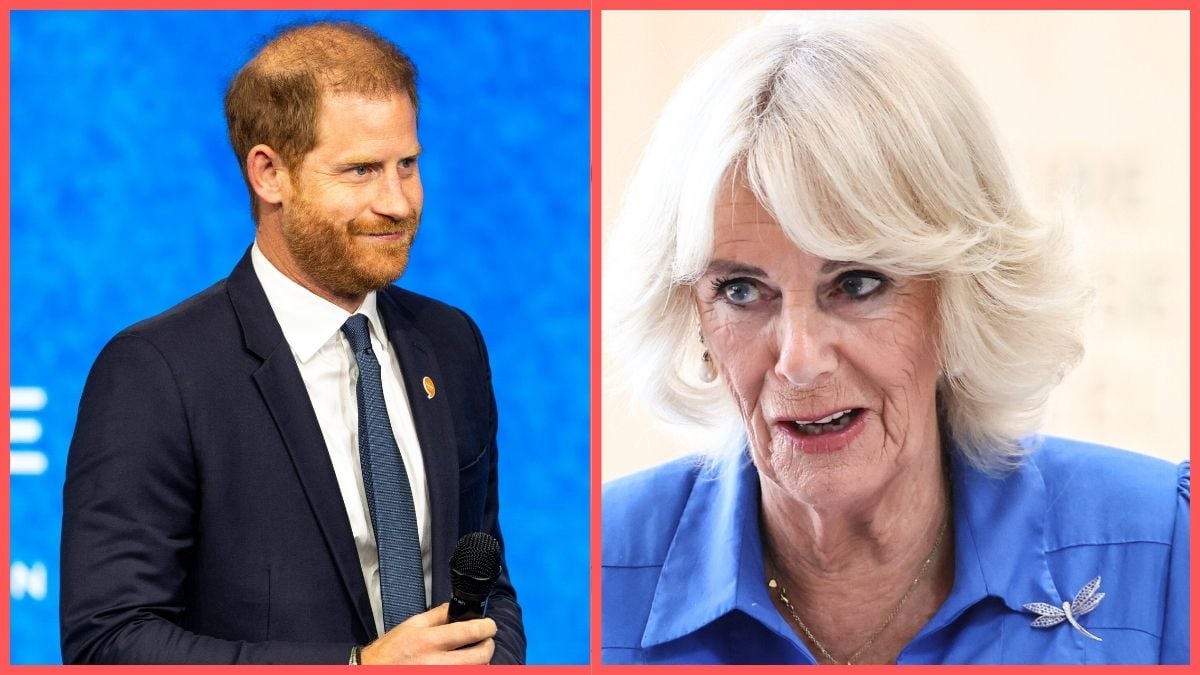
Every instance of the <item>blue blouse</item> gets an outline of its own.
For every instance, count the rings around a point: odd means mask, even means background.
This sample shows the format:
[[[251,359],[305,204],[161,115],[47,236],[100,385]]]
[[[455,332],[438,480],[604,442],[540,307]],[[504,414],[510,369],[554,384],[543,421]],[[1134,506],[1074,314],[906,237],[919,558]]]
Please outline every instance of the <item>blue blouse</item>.
[[[954,509],[955,573],[952,589],[941,607],[896,658],[899,664],[1188,663],[1190,462],[1175,465],[1144,455],[1045,436],[1021,467],[996,479],[953,457],[951,483]],[[758,522],[759,492],[758,475],[745,452],[708,467],[693,456],[606,484],[603,497],[602,659],[605,664],[811,664],[817,661],[768,598]],[[1047,627],[1030,626],[1039,616],[1022,606],[1039,601],[1059,609],[1097,576],[1104,597],[1091,612],[1074,619],[1102,641],[1092,640],[1066,621]]]

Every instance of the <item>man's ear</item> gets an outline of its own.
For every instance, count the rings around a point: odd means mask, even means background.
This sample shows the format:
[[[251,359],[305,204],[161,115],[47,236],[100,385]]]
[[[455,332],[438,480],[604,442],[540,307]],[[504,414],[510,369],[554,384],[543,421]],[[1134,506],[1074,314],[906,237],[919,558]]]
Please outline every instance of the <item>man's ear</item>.
[[[263,143],[252,147],[246,158],[247,174],[251,187],[260,199],[269,204],[276,205],[281,203],[290,187],[288,172],[282,161],[281,157],[271,148]]]

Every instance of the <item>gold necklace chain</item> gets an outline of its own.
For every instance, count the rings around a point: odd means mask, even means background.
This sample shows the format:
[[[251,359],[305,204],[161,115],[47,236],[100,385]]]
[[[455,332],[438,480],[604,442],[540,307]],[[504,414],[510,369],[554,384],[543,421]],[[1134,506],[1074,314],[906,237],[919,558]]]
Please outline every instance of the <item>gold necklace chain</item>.
[[[845,661],[845,665],[852,665],[875,641],[898,615],[899,611],[923,579],[940,549],[949,519],[947,516],[943,521],[932,549],[920,568],[918,574],[910,584],[902,597],[892,609],[880,627],[870,635],[866,642]],[[780,600],[787,608],[792,618],[801,629],[810,642],[815,646],[828,661],[834,664],[839,663],[821,643],[801,619],[787,596],[786,588],[772,577],[768,582],[769,588],[778,588]]]

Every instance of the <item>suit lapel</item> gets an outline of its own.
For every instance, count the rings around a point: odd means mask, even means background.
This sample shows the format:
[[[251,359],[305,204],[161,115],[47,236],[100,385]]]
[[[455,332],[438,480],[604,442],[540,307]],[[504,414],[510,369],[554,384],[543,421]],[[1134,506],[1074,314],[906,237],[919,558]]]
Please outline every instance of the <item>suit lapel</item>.
[[[242,329],[246,347],[264,361],[253,377],[291,458],[301,485],[331,553],[345,589],[351,600],[365,635],[375,636],[376,630],[364,579],[348,518],[319,424],[289,345],[284,339],[269,303],[253,269],[248,251],[228,279],[228,292]]]
[[[437,360],[428,337],[415,326],[412,317],[385,288],[377,294],[377,304],[399,362],[421,450],[428,487],[431,513],[432,563],[432,593],[431,604],[436,605],[449,599],[450,589],[448,563],[457,542],[458,522],[458,454],[452,416],[446,393],[437,389],[443,381]],[[427,393],[424,379],[428,377],[434,388],[433,396]]]

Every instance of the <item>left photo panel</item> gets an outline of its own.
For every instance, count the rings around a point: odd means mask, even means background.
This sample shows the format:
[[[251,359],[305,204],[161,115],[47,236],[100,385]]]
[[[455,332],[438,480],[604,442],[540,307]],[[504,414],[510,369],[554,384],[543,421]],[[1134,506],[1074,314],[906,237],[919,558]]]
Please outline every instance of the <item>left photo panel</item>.
[[[12,663],[587,664],[589,637],[589,19],[586,11],[111,11],[14,11],[10,13],[10,657]]]

